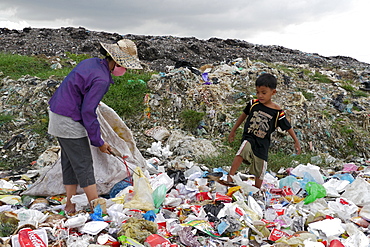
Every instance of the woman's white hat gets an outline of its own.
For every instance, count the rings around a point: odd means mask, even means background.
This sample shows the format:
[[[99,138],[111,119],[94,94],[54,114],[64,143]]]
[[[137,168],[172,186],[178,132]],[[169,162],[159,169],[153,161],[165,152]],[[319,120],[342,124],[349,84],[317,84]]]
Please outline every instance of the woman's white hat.
[[[119,65],[128,69],[142,69],[142,67],[138,58],[137,48],[134,42],[128,39],[123,39],[116,42],[118,43],[112,44],[104,43],[100,42],[101,45],[113,59]]]

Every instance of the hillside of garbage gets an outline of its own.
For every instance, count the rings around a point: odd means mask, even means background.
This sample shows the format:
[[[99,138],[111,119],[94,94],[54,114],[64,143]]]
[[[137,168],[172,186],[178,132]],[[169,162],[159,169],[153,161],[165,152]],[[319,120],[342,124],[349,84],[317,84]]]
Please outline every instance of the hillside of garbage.
[[[91,31],[81,28],[39,29],[27,28],[19,30],[0,29],[0,48],[2,52],[26,55],[38,55],[43,54],[50,57],[51,66],[55,66],[56,57],[64,57],[66,52],[77,53],[85,53],[98,56],[98,41],[113,42],[121,38],[130,38],[136,42],[140,59],[147,70],[159,71],[147,83],[152,93],[145,98],[146,109],[141,120],[133,119],[124,119],[136,136],[139,147],[144,152],[151,144],[144,132],[154,127],[166,127],[165,132],[185,130],[179,114],[185,110],[201,112],[204,116],[196,131],[187,131],[190,136],[211,141],[217,145],[217,141],[225,137],[247,101],[255,96],[253,82],[261,73],[268,72],[278,77],[278,93],[274,99],[285,111],[295,130],[304,151],[322,154],[330,161],[337,159],[344,159],[348,160],[360,158],[366,159],[370,157],[369,142],[369,95],[370,65],[347,57],[324,57],[317,54],[310,54],[282,47],[256,45],[237,40],[224,40],[213,38],[206,41],[192,38],[144,36]],[[46,149],[56,142],[52,139],[39,140],[38,135],[31,127],[37,121],[43,121],[42,116],[46,116],[47,101],[60,82],[52,79],[42,81],[38,78],[24,77],[14,81],[2,74],[1,83],[2,91],[1,112],[18,116],[17,120],[2,126],[0,142],[3,159],[21,159],[26,163],[34,161]],[[273,138],[272,149],[291,153],[292,147],[286,133],[276,132]],[[202,148],[189,145],[189,141],[185,141],[182,145],[178,144],[173,153],[193,156],[203,152]]]
[[[147,83],[151,91],[143,100],[145,108],[140,119],[122,119],[132,133],[133,142],[145,160],[142,169],[127,166],[130,160],[121,159],[117,161],[130,176],[119,182],[109,185],[111,190],[105,193],[105,200],[92,212],[86,211],[88,206],[83,195],[76,196],[75,201],[79,211],[73,215],[63,215],[63,195],[36,196],[21,194],[35,187],[34,182],[52,175],[60,150],[54,137],[41,135],[35,128],[36,123],[46,121],[48,100],[61,82],[52,78],[45,80],[27,75],[15,80],[0,72],[1,99],[0,114],[15,116],[12,121],[0,124],[1,163],[13,164],[13,170],[0,170],[0,238],[0,246],[19,246],[19,239],[37,236],[52,246],[214,246],[369,246],[370,204],[370,65],[348,57],[326,57],[278,46],[262,46],[239,40],[224,40],[216,38],[201,40],[191,37],[151,36],[97,32],[80,28],[45,29],[27,28],[20,30],[0,29],[0,52],[27,55],[43,55],[50,58],[50,67],[55,68],[56,57],[65,58],[67,52],[98,56],[98,41],[114,42],[122,38],[132,39],[137,45],[139,56],[145,70],[156,71]],[[300,141],[303,153],[312,153],[316,155],[310,164],[282,164],[280,174],[268,173],[261,191],[253,187],[253,178],[245,174],[235,175],[233,186],[224,184],[228,164],[219,164],[219,168],[214,170],[192,161],[205,154],[217,154],[223,150],[223,142],[248,100],[255,98],[254,81],[263,73],[275,74],[279,83],[274,101],[284,110]],[[273,134],[271,151],[294,154],[292,138],[280,130]],[[193,130],[186,127],[180,114],[189,110],[202,114],[202,119]]]

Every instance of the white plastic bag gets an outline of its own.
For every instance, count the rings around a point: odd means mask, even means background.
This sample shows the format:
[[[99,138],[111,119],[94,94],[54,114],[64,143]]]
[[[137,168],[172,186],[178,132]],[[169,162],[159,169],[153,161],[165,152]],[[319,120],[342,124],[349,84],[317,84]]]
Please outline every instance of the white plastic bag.
[[[154,210],[155,209],[152,195],[153,191],[152,187],[150,185],[149,181],[143,174],[142,170],[138,167],[137,167],[134,174],[133,178],[134,184],[134,195],[132,199],[124,204],[124,208],[138,209],[146,211]]]

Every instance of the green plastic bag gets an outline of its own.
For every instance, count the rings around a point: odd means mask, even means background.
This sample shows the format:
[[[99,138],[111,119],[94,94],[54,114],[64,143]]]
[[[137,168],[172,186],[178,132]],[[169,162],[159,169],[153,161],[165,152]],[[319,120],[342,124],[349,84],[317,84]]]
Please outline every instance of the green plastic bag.
[[[315,182],[308,182],[305,187],[305,189],[308,194],[309,195],[305,198],[304,199],[304,204],[308,204],[315,201],[316,199],[325,197],[326,195],[326,190],[324,186]]]
[[[162,184],[156,188],[153,192],[153,200],[155,208],[159,208],[163,202],[166,196],[167,189],[165,184]]]

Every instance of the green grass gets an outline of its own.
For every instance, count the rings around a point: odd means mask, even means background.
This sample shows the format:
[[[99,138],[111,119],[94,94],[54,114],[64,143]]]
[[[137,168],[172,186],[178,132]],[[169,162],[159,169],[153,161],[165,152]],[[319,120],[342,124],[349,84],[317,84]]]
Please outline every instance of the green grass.
[[[345,81],[341,83],[341,87],[347,91],[349,92],[353,92],[355,91],[355,87],[351,85],[354,83],[351,81]]]
[[[312,163],[311,162],[311,157],[315,156],[314,154],[310,153],[302,153],[299,155],[293,155],[282,152],[278,152],[274,153],[270,152],[269,155],[268,166],[268,170],[275,172],[279,171],[282,167],[287,168],[296,166],[295,163],[302,164]]]
[[[0,126],[13,120],[14,117],[10,115],[5,114],[1,114],[0,112]]]
[[[118,115],[124,118],[142,115],[145,109],[144,98],[147,93],[151,93],[146,83],[150,78],[153,73],[149,73],[140,71],[128,71],[122,76],[113,78],[115,83],[111,86],[109,90],[105,95],[102,100],[103,102],[115,110]]]
[[[312,80],[319,81],[317,82],[324,83],[332,83],[332,82],[327,76],[322,74],[319,72],[315,72],[315,73],[312,77],[311,75]]]
[[[197,128],[200,122],[203,118],[205,115],[205,113],[203,112],[199,112],[192,110],[188,109],[184,109],[180,114],[180,117],[183,123],[184,128],[190,131],[192,131]]]
[[[310,101],[310,100],[314,99],[314,94],[306,91],[306,90],[299,88],[298,87],[298,91],[302,92],[302,94],[306,99]]]
[[[368,97],[369,95],[370,94],[364,91],[359,90],[355,90],[353,93],[353,96],[356,97]]]
[[[12,79],[17,79],[24,75],[36,76],[41,79],[47,79],[51,76],[57,80],[61,80],[73,69],[74,65],[70,63],[71,59],[77,62],[89,57],[88,55],[78,55],[68,54],[73,58],[65,59],[58,62],[62,65],[62,69],[52,69],[50,60],[45,57],[39,56],[27,56],[8,54],[4,53],[0,53],[0,71],[3,72],[3,76],[8,76]]]

